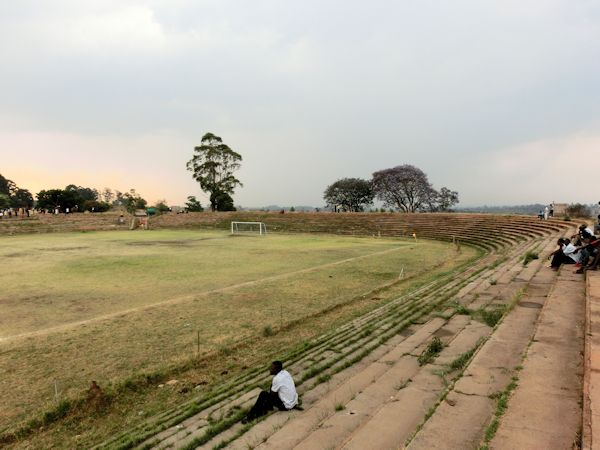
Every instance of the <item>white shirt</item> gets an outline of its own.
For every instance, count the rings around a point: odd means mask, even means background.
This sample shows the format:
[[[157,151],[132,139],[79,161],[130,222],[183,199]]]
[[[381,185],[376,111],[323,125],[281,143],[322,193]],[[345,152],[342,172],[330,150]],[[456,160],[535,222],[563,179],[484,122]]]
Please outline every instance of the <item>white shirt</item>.
[[[564,245],[563,248],[563,253],[567,256],[568,256],[576,262],[574,263],[579,263],[581,256],[580,252],[576,253],[572,253],[576,250],[576,248],[573,244],[569,243],[568,245]]]
[[[278,393],[279,397],[286,408],[287,409],[291,409],[298,404],[298,396],[296,391],[294,382],[290,374],[286,370],[282,370],[273,377],[271,391]]]

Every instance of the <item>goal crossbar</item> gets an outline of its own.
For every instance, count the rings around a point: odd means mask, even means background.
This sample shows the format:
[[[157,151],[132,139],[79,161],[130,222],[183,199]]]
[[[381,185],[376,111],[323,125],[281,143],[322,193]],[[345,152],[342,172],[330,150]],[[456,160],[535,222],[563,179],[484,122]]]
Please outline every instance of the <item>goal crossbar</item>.
[[[231,221],[231,234],[244,233],[257,233],[261,235],[266,235],[267,233],[266,225],[262,222],[253,222]]]

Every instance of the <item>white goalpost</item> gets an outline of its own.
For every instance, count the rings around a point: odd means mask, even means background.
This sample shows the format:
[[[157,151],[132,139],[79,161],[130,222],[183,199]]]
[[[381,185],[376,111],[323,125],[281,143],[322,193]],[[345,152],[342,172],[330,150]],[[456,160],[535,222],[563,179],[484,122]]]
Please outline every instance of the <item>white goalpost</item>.
[[[245,222],[231,221],[231,234],[253,234],[266,235],[267,233],[266,225],[262,222]]]

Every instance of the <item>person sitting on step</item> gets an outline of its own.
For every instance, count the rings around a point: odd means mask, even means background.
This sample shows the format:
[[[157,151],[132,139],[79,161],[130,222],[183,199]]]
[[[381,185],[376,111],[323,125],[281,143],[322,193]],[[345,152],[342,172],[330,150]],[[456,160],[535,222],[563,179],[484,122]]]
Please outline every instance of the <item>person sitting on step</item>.
[[[559,248],[549,255],[549,258],[552,258],[551,267],[553,270],[557,270],[563,264],[574,264],[578,263],[580,259],[580,255],[577,251],[577,247],[572,244],[568,238],[560,238],[556,241]]]
[[[283,369],[283,365],[281,361],[274,361],[270,368],[270,373],[273,377],[270,391],[261,391],[254,405],[242,420],[244,424],[257,418],[265,415],[275,407],[281,411],[286,411],[296,408],[298,404],[298,397],[293,379],[289,373]]]

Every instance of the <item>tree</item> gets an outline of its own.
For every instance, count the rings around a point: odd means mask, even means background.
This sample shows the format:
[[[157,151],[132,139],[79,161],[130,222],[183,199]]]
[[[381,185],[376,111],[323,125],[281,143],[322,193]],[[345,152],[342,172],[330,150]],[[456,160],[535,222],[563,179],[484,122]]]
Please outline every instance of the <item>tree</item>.
[[[199,201],[197,200],[195,196],[188,196],[187,199],[186,205],[186,209],[190,212],[200,212],[204,211],[204,209]]]
[[[4,194],[10,197],[15,190],[17,189],[16,185],[13,181],[8,179],[4,177],[0,174],[0,194]]]
[[[428,198],[424,206],[426,207],[420,208],[430,212],[434,212],[449,211],[451,207],[458,203],[458,192],[452,191],[446,187],[442,187],[439,192],[432,188]]]
[[[123,194],[122,197],[123,205],[128,212],[132,214],[138,209],[145,209],[147,205],[147,201],[140,196],[135,190],[136,189],[132,189],[127,193]]]
[[[375,195],[389,207],[394,207],[404,212],[429,211],[447,211],[454,205],[458,203],[458,192],[442,187],[439,192],[434,189],[430,183],[426,174],[420,169],[411,165],[402,165],[376,172],[373,175],[372,185]]]
[[[52,210],[56,208],[67,207],[64,203],[65,197],[63,189],[50,189],[48,190],[43,190],[36,194],[37,200],[37,204],[38,208]],[[69,200],[67,197],[67,201]]]
[[[589,207],[583,204],[575,203],[576,204],[571,204],[567,207],[565,211],[568,216],[573,217],[591,217],[591,211]]]
[[[458,191],[453,191],[446,187],[442,187],[438,194],[438,206],[440,211],[449,211],[452,206],[458,204],[459,200]]]
[[[221,138],[211,133],[206,133],[202,138],[200,146],[195,146],[193,158],[188,162],[186,166],[189,171],[193,172],[193,178],[199,183],[202,190],[210,194],[211,211],[219,210],[217,200],[221,198],[221,205],[229,205],[227,198],[231,199],[231,196],[237,186],[242,186],[242,183],[233,175],[234,171],[240,168],[242,159],[241,155],[234,151],[222,142]]]
[[[157,201],[154,206],[159,213],[163,213],[171,211],[171,209],[167,204],[166,200],[164,199]]]
[[[335,182],[326,188],[324,195],[324,199],[329,206],[339,207],[345,211],[350,211],[354,212],[363,211],[365,206],[371,205],[374,197],[373,190],[369,181],[357,178],[344,178]]]
[[[227,193],[218,191],[210,195],[212,196],[210,197],[211,205],[211,209],[214,204],[215,208],[212,210],[223,211],[236,211],[232,197]]]
[[[29,190],[25,189],[18,188],[14,192],[10,199],[11,199],[11,206],[18,208],[32,208],[34,203],[33,197]]]
[[[404,212],[414,212],[418,210],[427,203],[431,196],[432,187],[425,173],[420,169],[408,164],[378,171],[373,174],[372,185],[375,194],[379,200],[383,201],[386,206],[394,207]]]
[[[87,200],[82,203],[81,209],[82,211],[99,212],[105,212],[109,210],[110,208],[110,203],[94,200]]]
[[[10,207],[11,206],[11,202],[10,197],[6,194],[2,192],[0,192],[0,210],[6,209]]]
[[[101,195],[105,203],[111,204],[113,200],[115,197],[115,195],[110,188],[106,187],[102,190],[102,194]]]

